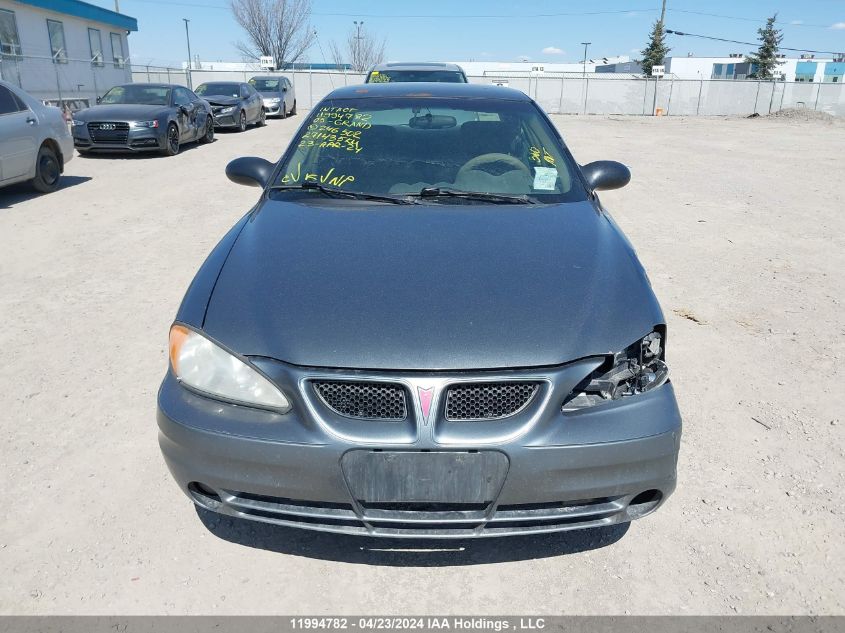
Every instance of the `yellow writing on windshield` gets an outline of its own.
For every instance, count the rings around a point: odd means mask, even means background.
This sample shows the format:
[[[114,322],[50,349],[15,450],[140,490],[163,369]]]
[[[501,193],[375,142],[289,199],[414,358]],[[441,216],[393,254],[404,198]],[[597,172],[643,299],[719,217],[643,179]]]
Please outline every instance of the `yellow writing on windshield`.
[[[362,144],[362,132],[372,127],[371,118],[371,113],[362,113],[355,108],[347,107],[325,106],[320,109],[303,134],[298,145],[299,149],[318,148],[326,148],[341,149],[357,154],[365,148]]]
[[[302,173],[302,164],[299,162],[296,169],[285,174],[280,181],[284,184],[294,184],[300,182],[309,182],[338,187],[341,187],[348,183],[356,181],[353,175],[339,174],[335,173],[334,167],[330,168],[325,174],[310,172]]]
[[[538,148],[534,146],[529,148],[529,154],[532,161],[539,163],[544,162],[554,166],[555,162],[554,158],[544,147]]]

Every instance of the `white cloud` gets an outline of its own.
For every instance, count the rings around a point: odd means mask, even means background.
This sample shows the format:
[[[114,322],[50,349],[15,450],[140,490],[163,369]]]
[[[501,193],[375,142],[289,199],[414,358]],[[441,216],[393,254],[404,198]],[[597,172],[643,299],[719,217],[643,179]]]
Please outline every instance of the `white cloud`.
[[[561,55],[565,54],[565,51],[557,47],[553,46],[548,46],[542,49],[542,54],[553,55]]]
[[[830,28],[836,30],[845,30],[845,22],[838,22],[831,25]]]
[[[801,25],[804,23],[803,20],[793,20],[788,23],[791,25]]]

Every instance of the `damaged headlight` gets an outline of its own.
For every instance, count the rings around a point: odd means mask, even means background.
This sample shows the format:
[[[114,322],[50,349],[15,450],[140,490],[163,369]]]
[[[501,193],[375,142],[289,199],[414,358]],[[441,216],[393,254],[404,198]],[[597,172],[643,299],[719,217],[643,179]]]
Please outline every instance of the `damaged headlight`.
[[[668,380],[669,371],[664,359],[663,336],[659,331],[653,331],[641,340],[616,354],[578,385],[567,397],[562,406],[563,412],[571,412],[646,392],[662,385]]]

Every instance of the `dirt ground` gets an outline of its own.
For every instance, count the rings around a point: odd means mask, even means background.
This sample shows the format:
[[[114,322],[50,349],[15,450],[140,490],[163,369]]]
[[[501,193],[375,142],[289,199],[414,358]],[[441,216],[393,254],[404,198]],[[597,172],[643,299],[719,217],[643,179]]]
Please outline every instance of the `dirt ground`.
[[[527,538],[462,542],[398,542],[323,535],[198,514],[172,481],[159,454],[154,414],[156,390],[165,371],[167,331],[186,287],[208,251],[257,198],[258,190],[230,184],[222,170],[231,158],[253,154],[276,160],[303,116],[239,134],[221,134],[212,146],[191,147],[175,158],[73,158],[62,191],[38,198],[20,186],[0,191],[0,483],[7,507],[0,529],[0,612],[26,614],[239,614],[244,613],[463,614],[844,614],[845,454],[843,435],[845,336],[845,124],[791,119],[554,117],[580,162],[613,158],[629,164],[635,177],[627,188],[601,196],[637,248],[667,315],[670,364],[685,424],[677,492],[659,512],[627,527]]]

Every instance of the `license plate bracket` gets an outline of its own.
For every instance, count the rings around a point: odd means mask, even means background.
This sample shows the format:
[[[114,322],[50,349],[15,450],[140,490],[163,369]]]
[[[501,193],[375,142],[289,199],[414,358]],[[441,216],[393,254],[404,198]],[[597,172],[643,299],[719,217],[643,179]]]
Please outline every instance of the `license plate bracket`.
[[[504,482],[509,464],[507,456],[497,451],[388,451],[354,450],[346,453],[341,460],[343,473],[352,494],[361,503],[409,503],[472,504],[489,503],[495,500]]]

